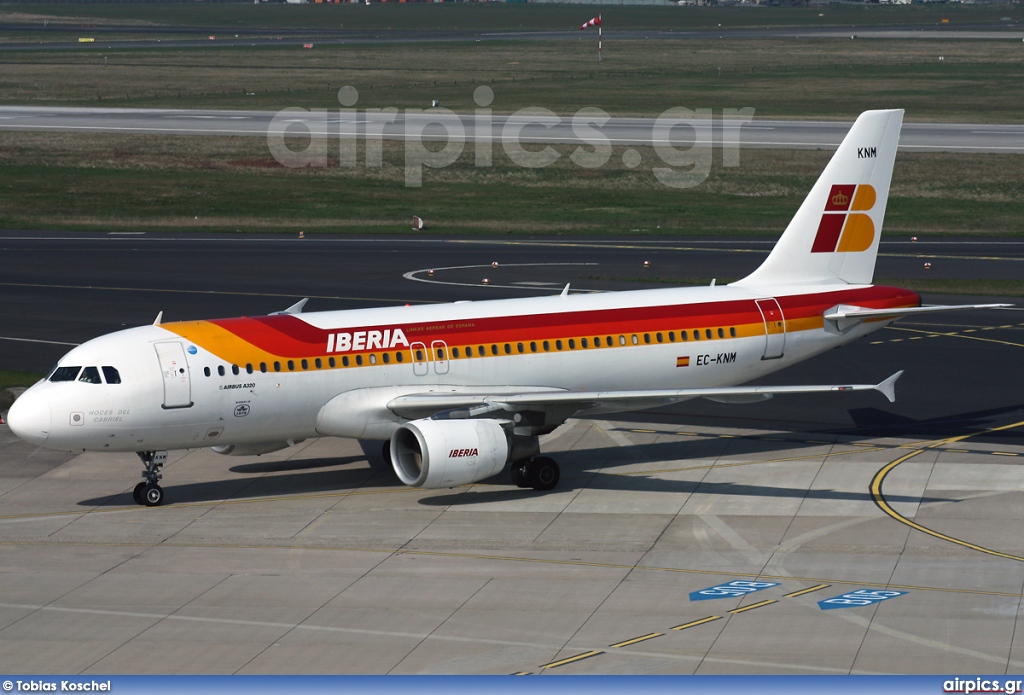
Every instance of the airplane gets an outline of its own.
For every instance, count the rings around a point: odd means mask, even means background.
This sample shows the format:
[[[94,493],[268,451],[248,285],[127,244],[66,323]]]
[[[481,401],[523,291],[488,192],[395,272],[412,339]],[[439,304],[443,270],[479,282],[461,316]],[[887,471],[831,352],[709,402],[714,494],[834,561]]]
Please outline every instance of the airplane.
[[[745,278],[726,285],[586,294],[562,294],[545,297],[303,313],[304,300],[282,312],[264,316],[162,323],[123,330],[91,340],[69,351],[47,377],[28,389],[9,409],[8,424],[17,437],[40,446],[74,451],[137,452],[145,467],[132,496],[139,505],[156,506],[164,502],[161,471],[169,450],[209,447],[219,454],[244,456],[275,452],[310,438],[332,436],[383,441],[383,452],[404,485],[444,489],[482,481],[508,469],[516,486],[550,491],[560,480],[559,464],[541,453],[538,439],[571,418],[654,407],[700,397],[727,403],[749,403],[782,394],[877,391],[893,402],[899,372],[878,383],[795,386],[740,385],[860,338],[904,316],[927,312],[1009,305],[923,306],[913,290],[871,285],[904,111],[879,109],[861,114],[762,265]]]

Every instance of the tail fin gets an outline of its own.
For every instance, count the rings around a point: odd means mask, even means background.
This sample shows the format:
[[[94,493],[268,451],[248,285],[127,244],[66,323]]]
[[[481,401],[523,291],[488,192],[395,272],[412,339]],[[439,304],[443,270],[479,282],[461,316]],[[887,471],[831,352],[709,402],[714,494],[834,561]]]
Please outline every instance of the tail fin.
[[[903,116],[903,110],[878,110],[862,112],[797,212],[765,262],[749,276],[732,284],[743,286],[766,286],[820,284],[871,284]]]

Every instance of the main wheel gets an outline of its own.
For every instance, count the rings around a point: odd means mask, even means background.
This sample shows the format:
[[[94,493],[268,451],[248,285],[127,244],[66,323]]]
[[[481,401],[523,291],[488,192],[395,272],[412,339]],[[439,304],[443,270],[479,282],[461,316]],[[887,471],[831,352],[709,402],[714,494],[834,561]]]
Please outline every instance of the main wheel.
[[[146,482],[141,482],[137,484],[133,490],[133,498],[137,505],[145,505],[144,490],[147,484]]]
[[[161,487],[155,484],[146,484],[143,493],[145,504],[146,506],[151,507],[159,506],[164,501],[164,493]]]
[[[530,461],[526,467],[526,476],[528,485],[539,491],[544,491],[553,489],[558,484],[560,477],[560,470],[557,464],[553,459],[546,457],[537,457]]]
[[[525,488],[533,486],[527,481],[527,469],[528,465],[520,462],[513,462],[510,471],[513,484],[520,488]]]

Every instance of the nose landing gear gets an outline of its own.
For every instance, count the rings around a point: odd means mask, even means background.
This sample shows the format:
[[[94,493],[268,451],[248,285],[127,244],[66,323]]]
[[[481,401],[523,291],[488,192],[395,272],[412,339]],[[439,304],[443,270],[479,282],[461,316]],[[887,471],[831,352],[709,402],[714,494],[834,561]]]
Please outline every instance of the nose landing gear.
[[[161,505],[164,500],[164,493],[162,488],[158,483],[162,477],[160,470],[166,462],[168,453],[164,451],[145,451],[136,453],[145,466],[142,475],[145,480],[136,485],[133,491],[134,501],[138,504],[152,507]]]

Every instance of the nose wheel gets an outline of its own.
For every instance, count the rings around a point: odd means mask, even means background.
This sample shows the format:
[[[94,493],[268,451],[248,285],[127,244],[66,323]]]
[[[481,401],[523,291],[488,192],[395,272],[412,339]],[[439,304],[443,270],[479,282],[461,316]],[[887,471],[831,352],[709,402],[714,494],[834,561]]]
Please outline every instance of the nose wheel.
[[[152,507],[161,505],[164,500],[164,491],[158,483],[162,476],[160,472],[167,459],[167,451],[136,452],[145,467],[141,475],[145,480],[136,485],[133,491],[133,499],[137,504]]]

